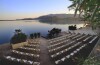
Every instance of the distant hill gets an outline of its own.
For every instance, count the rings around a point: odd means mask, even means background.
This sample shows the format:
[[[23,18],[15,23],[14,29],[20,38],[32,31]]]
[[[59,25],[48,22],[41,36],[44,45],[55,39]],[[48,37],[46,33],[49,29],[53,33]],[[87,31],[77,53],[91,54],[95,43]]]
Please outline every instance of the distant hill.
[[[76,17],[74,17],[74,14],[48,14],[50,15],[46,15],[40,16],[36,18],[30,18],[16,19],[17,20],[39,20],[39,22],[53,24],[65,24],[68,23],[66,24],[74,23],[78,23],[76,24],[83,23],[83,22],[79,17],[79,15],[76,15]],[[0,20],[3,21],[14,21],[12,20]]]
[[[51,14],[46,16],[50,16],[54,17],[55,16],[59,18],[74,18],[74,14]],[[76,15],[75,18],[78,18],[78,15]]]
[[[77,19],[75,20],[79,19],[79,15],[76,15],[74,18],[74,14],[48,14],[50,15],[46,15],[40,16],[36,18],[29,18],[17,19],[15,20],[37,20],[50,21],[62,20],[63,19],[72,20]],[[16,21],[14,20],[0,20],[1,21]]]
[[[76,15],[74,18],[74,14],[50,14],[46,15],[40,16],[36,18],[29,18],[17,19],[15,20],[34,20],[47,21],[51,21],[64,20],[80,20],[79,17],[79,15]]]
[[[48,15],[44,15],[37,18],[38,20],[42,20],[45,21],[43,20],[47,21],[51,21],[62,20],[62,19],[65,20],[63,19],[70,20],[79,20],[79,18],[80,20],[79,15],[76,15],[74,18],[74,14],[50,14]]]

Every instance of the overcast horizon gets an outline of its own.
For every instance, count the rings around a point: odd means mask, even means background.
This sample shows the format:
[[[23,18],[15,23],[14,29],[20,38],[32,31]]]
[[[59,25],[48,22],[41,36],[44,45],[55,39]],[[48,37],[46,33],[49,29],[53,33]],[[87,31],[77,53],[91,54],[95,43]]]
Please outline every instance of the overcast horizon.
[[[0,6],[1,4],[0,9],[0,16],[1,14],[0,19],[4,20],[5,19],[9,20],[12,19],[28,18],[34,18],[38,17],[42,15],[55,14],[73,14],[73,11],[69,11],[69,9],[67,7],[72,4],[71,3],[69,0],[41,0],[43,1],[39,0],[0,0]]]

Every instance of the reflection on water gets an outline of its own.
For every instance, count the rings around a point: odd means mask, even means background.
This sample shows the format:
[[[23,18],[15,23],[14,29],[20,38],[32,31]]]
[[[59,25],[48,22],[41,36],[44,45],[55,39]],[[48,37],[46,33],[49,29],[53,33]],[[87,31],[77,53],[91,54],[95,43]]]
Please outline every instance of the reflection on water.
[[[48,21],[44,20],[39,20],[39,22],[50,24],[61,24],[59,25],[64,24],[62,25],[67,24],[72,24],[73,23],[78,24],[82,24],[84,22],[82,21],[70,19],[62,19],[60,20],[54,20],[56,21],[52,20],[54,21],[46,20]],[[76,21],[77,21],[77,22],[76,23]]]
[[[16,29],[22,29],[22,31],[28,35],[31,33],[37,32],[41,32],[41,34],[45,36],[47,34],[48,30],[49,30],[55,27],[58,28],[62,29],[63,31],[67,31],[68,30],[68,26],[70,25],[74,25],[75,24],[65,23],[65,21],[61,22],[63,21],[60,22],[59,20],[57,24],[57,22],[45,22],[36,20],[32,20],[30,21],[0,21],[0,44],[4,43],[9,42],[11,37],[13,36],[15,28]],[[81,24],[76,24],[78,28],[83,26],[83,24],[79,23]]]

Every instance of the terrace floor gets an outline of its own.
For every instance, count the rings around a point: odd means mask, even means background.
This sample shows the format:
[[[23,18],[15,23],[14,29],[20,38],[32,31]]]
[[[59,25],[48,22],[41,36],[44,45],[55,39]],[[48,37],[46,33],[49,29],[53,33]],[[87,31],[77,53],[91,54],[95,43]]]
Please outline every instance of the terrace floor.
[[[40,54],[40,64],[43,65],[53,65],[51,61],[50,60],[48,49],[47,46],[48,48],[47,40],[43,38],[40,38],[40,43],[41,41],[40,47],[40,51],[41,49]]]
[[[40,65],[55,65],[53,61],[51,61],[51,57],[50,57],[49,49],[48,49],[49,44],[48,44],[48,40],[47,39],[41,37],[41,38],[39,38],[40,44],[39,45],[40,45],[40,61],[39,62],[40,62]],[[82,33],[85,33],[86,34],[96,35],[96,32],[92,31],[91,28],[83,28],[83,29],[79,29],[75,31],[70,31],[70,32],[81,33],[82,34]],[[61,35],[63,35],[63,36],[67,34],[66,32],[62,32]],[[72,41],[72,39],[70,38],[70,41],[68,43]],[[100,44],[98,44],[99,47],[98,48],[100,48]],[[67,65],[73,65],[73,64],[67,64]],[[100,52],[100,49],[99,49],[99,52]],[[88,50],[88,47],[87,50]],[[73,36],[72,36],[73,37]],[[77,39],[77,38],[76,39]],[[63,42],[63,41],[62,41]],[[85,49],[86,50],[86,49]],[[98,51],[98,50],[97,51]],[[96,51],[95,51],[96,52]],[[100,54],[100,53],[99,53]],[[74,64],[75,65],[75,64]]]
[[[90,27],[83,27],[83,28],[75,30],[76,31],[69,31],[73,33],[73,32],[76,33],[82,33],[87,34],[96,35],[98,31],[99,33],[100,31],[99,32],[100,29],[97,28],[97,30],[92,30],[92,28]],[[69,32],[67,31],[60,33],[64,35],[65,35],[66,32]]]

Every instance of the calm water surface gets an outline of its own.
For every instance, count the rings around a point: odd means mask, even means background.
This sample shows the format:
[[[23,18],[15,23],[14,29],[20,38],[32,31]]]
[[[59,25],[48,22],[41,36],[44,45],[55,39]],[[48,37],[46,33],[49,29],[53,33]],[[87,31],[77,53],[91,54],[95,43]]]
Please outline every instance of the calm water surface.
[[[50,30],[55,27],[58,28],[62,29],[62,31],[67,31],[68,30],[68,26],[70,25],[74,25],[74,24],[60,23],[55,22],[57,23],[51,23],[53,22],[49,23],[51,22],[44,23],[37,20],[33,20],[29,21],[28,20],[26,21],[0,21],[0,44],[3,44],[9,42],[11,38],[14,34],[15,29],[21,29],[22,31],[23,32],[28,35],[31,33],[38,32],[42,32],[40,33],[44,36],[47,36],[45,35],[49,32],[47,31]],[[78,28],[83,26],[83,24],[76,24]]]

